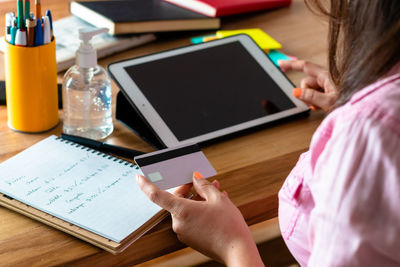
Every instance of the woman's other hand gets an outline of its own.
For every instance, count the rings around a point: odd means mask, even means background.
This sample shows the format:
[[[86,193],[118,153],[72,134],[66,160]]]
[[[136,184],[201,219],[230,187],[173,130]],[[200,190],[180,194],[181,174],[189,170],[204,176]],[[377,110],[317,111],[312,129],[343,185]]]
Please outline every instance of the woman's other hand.
[[[230,200],[226,192],[219,192],[219,183],[215,181],[212,183],[202,178],[201,174],[195,172],[193,179],[193,186],[199,197],[197,202],[196,200],[181,198],[189,192],[191,186],[185,185],[180,187],[172,194],[158,188],[150,182],[143,176],[137,175],[137,182],[142,191],[148,196],[151,201],[170,212],[172,217],[172,227],[178,238],[182,242],[206,255],[211,257],[230,266],[263,266],[259,253],[246,223],[240,212]]]
[[[281,60],[277,62],[283,72],[291,71],[291,70],[303,72],[308,76],[301,81],[301,88],[295,88],[293,91],[293,95],[307,104],[310,108],[314,110],[319,108],[329,112],[333,106],[336,102],[339,95],[337,90],[334,85],[330,80],[328,71],[324,68],[316,64],[301,60],[289,61]]]

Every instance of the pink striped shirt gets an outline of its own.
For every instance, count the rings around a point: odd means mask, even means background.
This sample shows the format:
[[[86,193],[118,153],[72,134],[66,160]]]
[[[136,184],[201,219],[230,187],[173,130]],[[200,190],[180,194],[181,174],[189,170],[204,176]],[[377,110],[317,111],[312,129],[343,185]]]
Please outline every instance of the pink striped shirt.
[[[309,151],[301,155],[299,161],[288,177],[279,193],[279,218],[282,235],[289,249],[300,264],[306,266],[400,266],[400,68],[396,68],[392,75],[377,82],[356,93],[348,103],[329,114],[321,124],[313,136]]]

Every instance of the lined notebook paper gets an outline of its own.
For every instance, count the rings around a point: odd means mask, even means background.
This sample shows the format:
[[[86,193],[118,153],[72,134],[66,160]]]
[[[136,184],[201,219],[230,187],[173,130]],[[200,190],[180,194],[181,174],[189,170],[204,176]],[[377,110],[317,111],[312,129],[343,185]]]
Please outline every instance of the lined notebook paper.
[[[0,164],[0,192],[6,195],[47,213],[119,243],[155,215],[161,208],[149,201],[143,192],[137,187],[135,176],[142,173],[136,165],[62,139],[55,136],[50,136],[6,161]]]

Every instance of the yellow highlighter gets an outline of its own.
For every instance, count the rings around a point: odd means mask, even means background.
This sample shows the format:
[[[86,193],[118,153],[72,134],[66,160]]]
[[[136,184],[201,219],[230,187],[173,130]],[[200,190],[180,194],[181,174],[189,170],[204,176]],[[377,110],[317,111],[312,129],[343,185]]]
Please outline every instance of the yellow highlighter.
[[[218,31],[217,30],[216,35],[218,38],[222,38],[234,35],[242,34],[246,34],[250,36],[260,47],[261,49],[266,50],[278,49],[282,48],[282,45],[266,33],[260,29],[258,28],[253,28],[251,29],[230,30],[226,31]]]

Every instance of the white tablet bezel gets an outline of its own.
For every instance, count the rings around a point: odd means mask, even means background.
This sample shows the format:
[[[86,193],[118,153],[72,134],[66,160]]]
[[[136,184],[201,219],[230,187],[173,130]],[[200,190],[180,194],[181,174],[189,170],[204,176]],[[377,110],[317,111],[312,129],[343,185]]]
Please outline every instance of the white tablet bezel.
[[[304,103],[296,98],[292,95],[293,85],[286,77],[272,62],[248,35],[238,35],[234,36],[196,45],[187,46],[150,55],[110,64],[107,69],[118,83],[123,91],[127,95],[161,140],[167,147],[171,147],[186,143],[200,143],[209,140],[227,135],[277,120],[308,111],[309,109]],[[295,107],[287,110],[269,115],[215,131],[188,139],[179,141],[171,130],[166,124],[129,75],[124,68],[131,66],[186,53],[239,41],[249,53],[260,65],[282,90],[290,100],[294,103]]]

